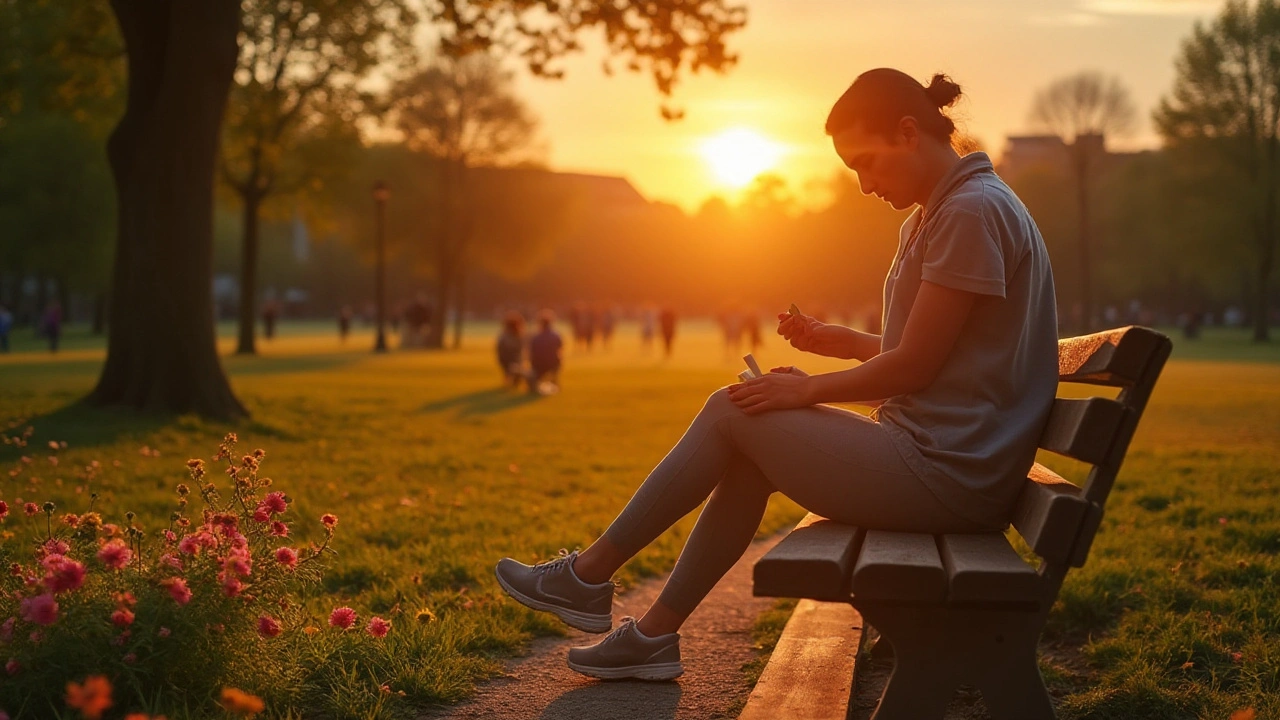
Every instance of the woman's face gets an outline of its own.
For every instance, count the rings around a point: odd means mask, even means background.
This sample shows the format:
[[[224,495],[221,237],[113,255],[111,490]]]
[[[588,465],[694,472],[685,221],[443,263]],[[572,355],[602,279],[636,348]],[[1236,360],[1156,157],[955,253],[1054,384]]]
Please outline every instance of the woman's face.
[[[901,120],[897,129],[890,137],[874,132],[867,132],[858,124],[833,136],[834,148],[846,166],[857,174],[863,194],[874,194],[899,211],[923,200],[918,197],[923,174],[923,164],[919,152],[919,133],[915,118],[907,116]]]

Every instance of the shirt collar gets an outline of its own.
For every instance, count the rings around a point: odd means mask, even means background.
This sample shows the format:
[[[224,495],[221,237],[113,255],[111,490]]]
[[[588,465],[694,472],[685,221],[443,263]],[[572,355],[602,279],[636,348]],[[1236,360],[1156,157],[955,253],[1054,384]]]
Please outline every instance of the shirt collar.
[[[935,187],[923,209],[931,211],[943,199],[957,188],[972,175],[985,172],[994,172],[994,168],[989,156],[984,152],[978,151],[962,156],[942,178]]]

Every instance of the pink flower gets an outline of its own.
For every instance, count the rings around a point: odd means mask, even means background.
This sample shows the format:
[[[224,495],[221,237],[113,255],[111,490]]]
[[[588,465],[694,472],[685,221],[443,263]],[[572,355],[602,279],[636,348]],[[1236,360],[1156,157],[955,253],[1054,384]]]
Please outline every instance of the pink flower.
[[[0,520],[2,520],[8,515],[9,511],[9,507],[7,502],[0,500]]]
[[[23,619],[39,625],[50,625],[56,622],[58,614],[58,605],[52,594],[44,594],[39,596],[24,598],[21,603],[20,609]]]
[[[98,559],[105,565],[110,568],[119,570],[125,567],[130,561],[132,557],[132,552],[122,540],[118,539],[114,539],[104,544],[100,549],[97,554]]]
[[[387,635],[391,625],[389,621],[376,616],[373,616],[370,620],[366,627],[366,631],[372,636],[381,638]]]
[[[172,530],[166,529],[163,533],[167,543],[171,543],[176,542],[177,538],[176,534]]]
[[[230,597],[235,597],[239,596],[243,589],[243,585],[239,579],[231,574],[222,579],[222,590],[225,596]]]
[[[167,553],[160,556],[159,560],[160,564],[168,566],[180,572],[184,569],[183,560],[179,557],[171,553]]]
[[[179,541],[178,546],[179,551],[185,554],[194,555],[198,552],[201,546],[197,535],[186,535]]]
[[[7,643],[12,639],[14,627],[16,622],[16,617],[10,617],[1,624],[0,625],[0,643]]]
[[[276,491],[267,494],[259,506],[268,509],[271,513],[276,514],[284,513],[287,509],[287,502],[283,492]]]
[[[271,515],[269,510],[263,505],[259,505],[251,516],[253,520],[260,523],[265,523],[271,521]]]
[[[277,636],[281,631],[281,627],[278,621],[271,617],[266,615],[259,616],[257,627],[258,633],[265,638],[272,638]]]
[[[123,656],[122,661],[127,664],[131,664],[135,662],[137,658],[135,653],[130,652]]]
[[[135,616],[133,612],[126,608],[119,608],[111,614],[110,618],[112,623],[119,627],[127,627],[133,623]]]
[[[251,574],[251,556],[247,550],[232,550],[225,559],[223,563],[224,570],[234,573],[245,578]]]
[[[21,667],[20,663],[15,658],[10,658],[5,665],[5,670],[8,675],[15,675],[20,671]]]
[[[161,638],[166,638],[171,635],[171,631],[169,628],[161,626],[157,632],[157,636]]]
[[[192,593],[183,578],[169,578],[162,582],[162,585],[166,587],[174,601],[181,606],[185,605],[192,599]]]
[[[39,507],[35,503],[31,502],[24,503],[24,512],[28,517],[33,516],[39,513],[40,511]]]
[[[333,610],[329,619],[329,624],[334,627],[345,630],[353,626],[357,619],[357,615],[355,611],[349,607],[340,607]]]
[[[338,522],[338,518],[334,515],[330,513],[327,513],[321,516],[321,523],[327,528],[331,529],[335,527]]]
[[[44,579],[45,586],[53,593],[58,593],[77,589],[82,586],[85,576],[85,566],[77,561],[67,559],[62,556],[56,556],[50,555],[46,561],[56,557],[60,561],[53,563],[45,563],[49,570]]]
[[[43,543],[42,548],[44,554],[49,555],[64,555],[69,552],[70,548],[68,544],[64,541],[56,538],[51,538]]]
[[[289,534],[288,526],[284,522],[278,521],[272,521],[270,529],[270,533],[272,536],[285,537]]]
[[[281,564],[291,569],[296,567],[298,560],[297,552],[294,549],[286,547],[279,547],[275,554],[275,559]]]

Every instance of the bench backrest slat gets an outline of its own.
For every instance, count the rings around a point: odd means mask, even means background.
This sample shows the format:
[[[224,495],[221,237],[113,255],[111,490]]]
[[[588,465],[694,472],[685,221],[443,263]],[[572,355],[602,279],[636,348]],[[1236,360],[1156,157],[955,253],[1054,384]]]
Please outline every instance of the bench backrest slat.
[[[1040,439],[1040,447],[1056,453],[1092,464],[1097,464],[1105,461],[1125,413],[1124,405],[1108,398],[1094,397],[1083,399],[1057,398]]]
[[[1072,490],[1062,485],[1065,481],[1042,468],[1032,473],[1015,510],[1013,525],[1039,555],[1051,563],[1082,567],[1100,523],[1106,501],[1139,420],[1173,345],[1167,336],[1147,328],[1134,326],[1059,341],[1059,381],[1121,387],[1118,398],[1057,399],[1041,438],[1041,447],[1093,464],[1083,489]]]

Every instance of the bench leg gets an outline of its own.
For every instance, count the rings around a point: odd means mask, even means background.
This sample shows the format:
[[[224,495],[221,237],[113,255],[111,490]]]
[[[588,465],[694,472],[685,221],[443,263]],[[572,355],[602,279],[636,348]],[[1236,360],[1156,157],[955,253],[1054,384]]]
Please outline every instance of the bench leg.
[[[995,720],[1053,720],[1054,712],[1036,663],[1036,643],[1045,618],[1042,613],[936,607],[917,607],[861,602],[856,604],[867,622],[875,626],[894,649],[895,666],[872,720],[941,720],[951,696],[961,683],[978,687]]]

